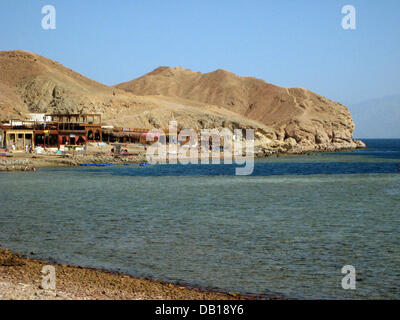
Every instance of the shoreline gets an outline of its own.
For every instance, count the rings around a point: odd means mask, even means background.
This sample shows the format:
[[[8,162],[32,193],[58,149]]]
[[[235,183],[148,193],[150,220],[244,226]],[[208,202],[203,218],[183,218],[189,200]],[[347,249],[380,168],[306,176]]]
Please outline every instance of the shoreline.
[[[38,168],[53,167],[76,167],[86,163],[105,163],[117,165],[128,164],[138,164],[143,162],[147,162],[146,156],[144,152],[140,152],[136,155],[124,156],[115,156],[102,152],[94,152],[90,153],[82,153],[62,155],[48,154],[38,154],[16,153],[9,157],[0,157],[0,172],[25,171],[32,171]],[[258,159],[287,156],[308,155],[322,153],[347,152],[366,148],[339,148],[341,149],[327,150],[295,151],[289,152],[282,152],[255,154],[253,158]],[[220,156],[223,162],[223,152]]]
[[[126,274],[100,269],[53,263],[44,260],[25,257],[18,253],[14,253],[10,250],[0,248],[0,300],[254,300],[258,299],[269,300],[288,299],[279,295],[270,295],[248,296],[237,293],[203,289],[199,287],[193,287],[183,284],[175,284],[162,281],[139,278]],[[45,290],[41,285],[44,276],[41,272],[45,265],[54,266],[56,271],[56,290]]]
[[[19,171],[31,171],[35,168],[54,167],[75,167],[85,163],[101,163],[124,164],[132,163],[130,164],[140,163],[146,160],[142,155],[126,157],[120,157],[116,158],[112,156],[104,155],[89,155],[83,154],[66,156],[52,155],[38,155],[26,154],[22,154],[16,154],[11,157],[6,157],[0,158],[0,172]]]

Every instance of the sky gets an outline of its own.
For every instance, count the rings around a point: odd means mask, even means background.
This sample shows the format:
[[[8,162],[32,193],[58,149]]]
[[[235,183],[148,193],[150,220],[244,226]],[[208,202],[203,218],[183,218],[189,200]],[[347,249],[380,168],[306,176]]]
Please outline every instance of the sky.
[[[88,77],[108,85],[112,85],[134,79],[162,65],[184,67],[194,71],[209,72],[220,68],[228,70],[242,76],[254,76],[284,87],[303,87],[347,105],[366,100],[400,93],[400,0],[247,0],[112,0],[97,1],[93,0],[0,0],[0,50],[23,49],[46,56]],[[356,8],[356,30],[346,30],[342,29],[342,6],[351,4]],[[56,10],[56,30],[46,30],[42,29],[42,8],[46,5],[53,5]]]

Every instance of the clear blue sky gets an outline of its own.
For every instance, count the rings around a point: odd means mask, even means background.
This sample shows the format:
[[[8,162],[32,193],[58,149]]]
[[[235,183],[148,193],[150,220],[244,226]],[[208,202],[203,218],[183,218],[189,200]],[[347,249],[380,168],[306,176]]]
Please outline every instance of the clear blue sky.
[[[101,1],[83,0],[0,0],[0,50],[22,49],[34,52],[55,60],[84,75],[101,82],[110,85],[130,80],[150,71],[161,65],[180,66],[196,71],[207,72],[222,68],[243,76],[255,76],[275,84],[287,87],[304,87],[338,101],[349,104],[372,98],[400,93],[400,1],[396,0],[247,0],[105,0]],[[357,29],[344,31],[341,26],[341,8],[348,3],[356,7],[357,13]],[[42,16],[41,8],[48,4],[54,5],[57,11],[56,30],[42,30],[41,25]]]

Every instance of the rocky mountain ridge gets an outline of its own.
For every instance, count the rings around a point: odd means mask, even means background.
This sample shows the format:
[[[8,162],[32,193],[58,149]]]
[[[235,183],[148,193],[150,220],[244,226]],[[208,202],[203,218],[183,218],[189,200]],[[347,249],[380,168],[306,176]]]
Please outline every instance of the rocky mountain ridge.
[[[104,85],[81,75],[54,61],[33,53],[18,50],[14,51],[0,52],[0,118],[5,119],[25,117],[29,113],[35,112],[56,113],[101,113],[105,124],[123,127],[138,128],[167,128],[170,120],[176,120],[180,128],[200,129],[205,128],[252,128],[256,130],[256,147],[259,152],[298,152],[363,147],[362,143],[353,140],[354,123],[346,107],[307,90],[298,88],[287,89],[276,86],[259,79],[248,77],[240,77],[228,71],[220,70],[204,74],[180,68],[161,67],[137,79],[112,87]]]

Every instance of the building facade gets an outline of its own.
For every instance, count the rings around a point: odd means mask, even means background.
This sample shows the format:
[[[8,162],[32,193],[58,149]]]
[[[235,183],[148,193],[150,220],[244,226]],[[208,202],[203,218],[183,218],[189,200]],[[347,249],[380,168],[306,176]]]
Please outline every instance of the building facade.
[[[29,150],[39,146],[45,148],[55,148],[60,149],[61,145],[70,147],[86,145],[87,142],[98,142],[102,141],[102,137],[101,114],[54,114],[50,115],[40,114],[31,115],[32,120],[27,121],[15,120],[0,123],[0,146],[14,152]]]

